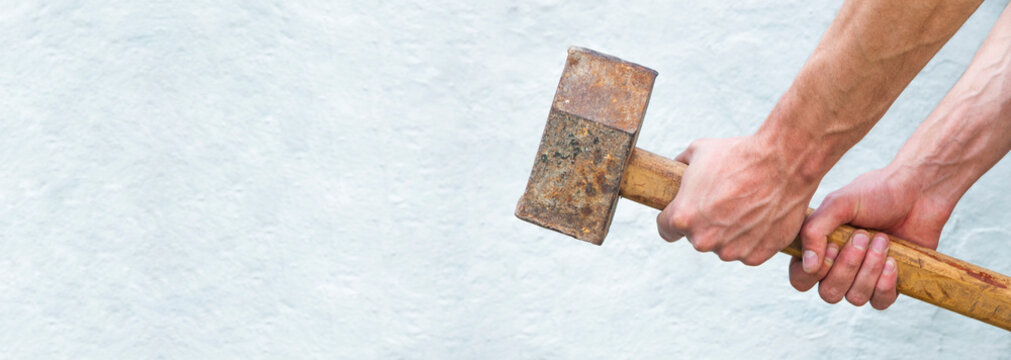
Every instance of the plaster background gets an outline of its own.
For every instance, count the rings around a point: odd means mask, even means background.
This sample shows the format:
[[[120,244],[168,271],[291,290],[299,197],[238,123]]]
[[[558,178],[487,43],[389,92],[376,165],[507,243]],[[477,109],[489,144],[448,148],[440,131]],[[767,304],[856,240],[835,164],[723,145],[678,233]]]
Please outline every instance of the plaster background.
[[[432,358],[532,359],[537,358],[1011,358],[1011,337],[1007,332],[904,297],[886,312],[822,303],[815,292],[798,293],[788,285],[786,256],[752,268],[694,252],[688,243],[665,244],[655,233],[654,212],[622,200],[605,246],[598,248],[521,222],[511,215],[524,186],[569,44],[585,46],[652,67],[660,73],[638,145],[672,157],[696,137],[740,136],[755,129],[790,83],[842,3],[838,1],[511,2],[191,1],[0,1],[0,320],[0,358]],[[828,174],[814,202],[862,173],[885,164],[960,75],[1007,1],[987,1],[903,94],[878,126]],[[964,197],[944,232],[940,251],[1011,275],[1011,202],[1007,194],[1011,168],[1005,159]]]

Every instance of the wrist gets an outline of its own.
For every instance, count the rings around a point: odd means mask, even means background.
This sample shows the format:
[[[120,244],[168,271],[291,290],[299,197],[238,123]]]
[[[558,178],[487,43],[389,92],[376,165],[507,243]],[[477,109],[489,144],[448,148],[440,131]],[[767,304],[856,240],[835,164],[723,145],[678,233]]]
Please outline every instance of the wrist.
[[[971,184],[966,185],[964,179],[944,167],[932,162],[921,159],[902,158],[897,156],[895,160],[883,169],[894,189],[903,189],[915,195],[919,200],[933,204],[933,208],[945,211],[945,215],[950,215],[959,200]]]
[[[956,97],[961,101],[949,101],[948,97],[932,112],[895,156],[889,167],[912,179],[923,196],[953,208],[965,193],[1003,154],[994,151],[992,144],[1003,137],[1003,131],[995,131],[986,124],[988,119],[999,118],[992,110],[978,104],[978,99],[967,96]]]
[[[824,164],[824,157],[818,154],[818,150],[811,147],[804,147],[802,141],[796,140],[796,134],[788,132],[770,132],[758,132],[752,135],[748,139],[761,154],[761,156],[775,164],[779,175],[794,186],[809,187],[814,191],[827,171]]]
[[[824,118],[819,110],[822,106],[816,102],[798,95],[798,91],[792,90],[783,96],[765,121],[751,137],[761,148],[776,154],[793,175],[806,183],[817,184],[841,156],[842,152],[836,151],[837,145],[831,141],[827,141],[819,129],[811,126],[818,123],[810,120],[814,118]]]
[[[864,66],[855,65],[853,59],[843,59],[831,49],[820,49],[815,51],[796,77],[792,85],[780,99],[765,121],[754,135],[762,144],[775,148],[788,155],[795,164],[799,176],[817,182],[829,171],[848,149],[863,137],[887,108],[887,104],[883,105],[875,98],[865,96],[857,90],[867,87],[859,82],[869,75],[853,77],[843,75],[845,69]]]

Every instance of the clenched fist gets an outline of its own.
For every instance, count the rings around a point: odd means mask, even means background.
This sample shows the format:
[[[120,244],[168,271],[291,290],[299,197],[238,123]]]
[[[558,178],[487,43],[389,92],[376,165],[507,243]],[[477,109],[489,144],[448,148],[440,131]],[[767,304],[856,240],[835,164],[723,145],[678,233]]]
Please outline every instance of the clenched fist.
[[[671,242],[686,237],[699,252],[716,252],[723,261],[737,260],[752,266],[760,264],[791,243],[798,233],[805,217],[805,212],[820,179],[804,176],[800,166],[789,154],[752,136],[721,139],[704,139],[696,141],[675,159],[689,165],[682,177],[680,190],[674,200],[662,211],[657,220],[660,236]]]

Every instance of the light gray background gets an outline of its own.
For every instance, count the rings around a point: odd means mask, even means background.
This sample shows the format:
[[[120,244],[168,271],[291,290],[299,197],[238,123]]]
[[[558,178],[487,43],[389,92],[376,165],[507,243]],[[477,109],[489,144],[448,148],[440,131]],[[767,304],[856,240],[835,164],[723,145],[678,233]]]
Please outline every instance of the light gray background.
[[[522,222],[511,215],[525,183],[569,45],[586,46],[652,67],[660,73],[638,145],[672,157],[695,138],[744,135],[755,129],[790,83],[840,6],[840,1],[511,2],[119,1],[0,1],[0,358],[348,358],[494,358],[1008,358],[1011,338],[1006,331],[903,297],[886,312],[823,303],[814,292],[798,293],[788,285],[785,255],[756,268],[719,261],[715,255],[695,253],[687,243],[666,244],[656,236],[653,211],[622,200],[606,244],[598,248]],[[866,171],[884,166],[962,72],[1007,1],[987,1],[910,86],[877,127],[828,174],[814,201]],[[939,250],[1011,275],[1010,166],[1005,160],[968,192],[945,230]]]

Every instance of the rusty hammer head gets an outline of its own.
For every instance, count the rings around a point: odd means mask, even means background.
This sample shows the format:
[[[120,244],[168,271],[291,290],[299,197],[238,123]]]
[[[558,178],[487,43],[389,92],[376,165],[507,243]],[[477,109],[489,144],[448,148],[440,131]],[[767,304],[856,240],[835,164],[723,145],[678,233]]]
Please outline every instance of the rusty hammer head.
[[[633,149],[647,106],[657,71],[583,48],[572,47],[568,51],[568,57],[556,92],[526,190],[519,202],[515,214],[521,219],[599,245],[606,235],[618,200],[622,175]]]

